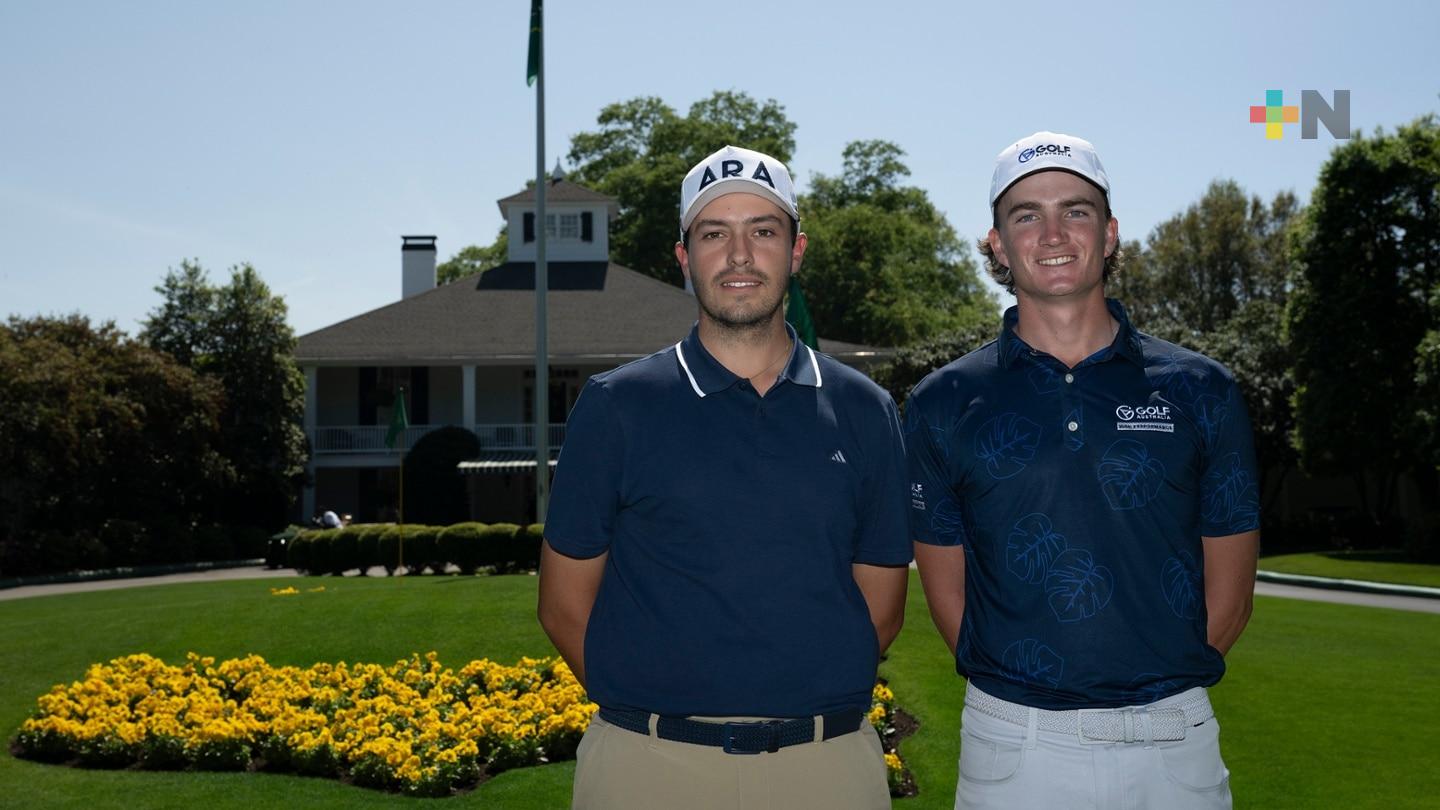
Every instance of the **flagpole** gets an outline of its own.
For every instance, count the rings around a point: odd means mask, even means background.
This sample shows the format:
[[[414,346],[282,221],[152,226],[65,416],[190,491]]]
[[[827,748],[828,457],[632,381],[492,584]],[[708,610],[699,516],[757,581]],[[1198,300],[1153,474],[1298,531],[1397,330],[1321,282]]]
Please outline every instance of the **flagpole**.
[[[403,465],[405,438],[403,431],[396,449],[399,454],[399,492],[397,514],[397,528],[399,536],[397,558],[397,572],[403,570],[403,546],[404,538],[403,525],[403,500],[404,486]],[[399,395],[403,408],[404,400],[404,390],[402,385],[399,389]],[[406,420],[408,430],[408,416]]]
[[[549,442],[547,306],[548,274],[546,251],[547,236],[546,203],[544,97],[543,0],[532,0],[532,47],[536,70],[536,253],[535,274],[536,318],[536,343],[534,393],[536,469],[536,522],[543,523],[547,512],[548,494]]]

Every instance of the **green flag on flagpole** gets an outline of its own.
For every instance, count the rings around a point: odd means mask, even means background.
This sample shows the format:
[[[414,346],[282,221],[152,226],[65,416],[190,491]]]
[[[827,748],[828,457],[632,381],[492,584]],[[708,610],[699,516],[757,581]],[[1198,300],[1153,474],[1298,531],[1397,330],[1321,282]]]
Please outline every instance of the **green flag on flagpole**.
[[[540,69],[540,42],[542,26],[542,0],[531,0],[530,29],[527,68],[527,86],[533,86]]]
[[[397,390],[396,397],[392,411],[390,425],[385,438],[385,442],[388,448],[394,449],[397,441],[402,439],[404,432],[409,426],[405,404],[403,388]]]
[[[813,349],[818,349],[818,342],[814,325],[808,310],[806,302],[796,277],[791,275],[787,292],[788,302],[786,308],[785,318],[795,330],[802,343]]]

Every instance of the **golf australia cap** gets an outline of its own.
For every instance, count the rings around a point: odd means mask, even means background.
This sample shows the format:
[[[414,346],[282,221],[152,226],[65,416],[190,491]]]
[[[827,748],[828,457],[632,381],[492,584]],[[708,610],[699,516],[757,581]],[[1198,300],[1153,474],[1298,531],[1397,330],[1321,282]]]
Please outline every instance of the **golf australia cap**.
[[[798,222],[799,216],[796,195],[792,179],[785,165],[775,158],[755,151],[732,146],[726,146],[705,158],[690,170],[682,182],[680,209],[680,231],[682,236],[699,213],[712,200],[725,194],[741,192],[768,198]]]
[[[1055,169],[1071,172],[1089,181],[1101,189],[1109,201],[1110,187],[1107,176],[1093,145],[1088,141],[1067,135],[1043,131],[1029,136],[1009,146],[998,155],[990,191],[990,204],[992,208],[1008,188],[1025,177],[1036,172]]]

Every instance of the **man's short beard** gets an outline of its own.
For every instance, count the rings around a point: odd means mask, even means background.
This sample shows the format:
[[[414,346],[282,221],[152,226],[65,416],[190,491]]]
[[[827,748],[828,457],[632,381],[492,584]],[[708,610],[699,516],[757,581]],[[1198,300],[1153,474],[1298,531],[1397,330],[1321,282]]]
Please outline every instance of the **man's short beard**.
[[[778,310],[783,308],[785,301],[784,292],[777,300],[775,306],[742,319],[736,319],[710,308],[697,288],[696,298],[702,311],[710,321],[722,330],[739,335],[746,335],[765,330]],[[790,276],[790,267],[788,263],[784,275],[787,290]]]

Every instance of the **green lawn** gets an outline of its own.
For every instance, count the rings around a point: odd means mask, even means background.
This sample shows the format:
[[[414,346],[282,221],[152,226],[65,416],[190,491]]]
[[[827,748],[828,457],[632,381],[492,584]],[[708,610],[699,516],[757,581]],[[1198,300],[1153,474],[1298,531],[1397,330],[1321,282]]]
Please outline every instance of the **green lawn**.
[[[553,652],[534,619],[534,577],[258,580],[154,587],[0,602],[0,723],[7,739],[43,692],[54,683],[79,678],[87,664],[142,650],[176,662],[189,650],[224,658],[257,652],[273,662],[302,665],[335,660],[388,662],[414,651],[436,650],[449,666],[483,656],[502,661]],[[1420,807],[1440,792],[1431,750],[1440,712],[1440,616],[1260,598],[1251,628],[1231,656],[1232,673],[1212,693],[1220,714],[1238,807]],[[247,808],[285,803],[296,807],[411,807],[417,801],[323,780],[271,775],[83,771],[0,757],[6,807]],[[931,626],[914,576],[907,627],[882,668],[903,706],[922,720],[921,730],[901,747],[916,772],[922,795],[896,805],[911,810],[952,807],[962,686]],[[559,808],[567,806],[573,763],[507,772],[464,798],[440,800],[446,807]],[[326,592],[271,597],[269,585],[326,585]]]
[[[1402,551],[1336,551],[1280,555],[1260,559],[1260,569],[1282,573],[1422,586],[1440,588],[1440,566],[1406,562]]]

